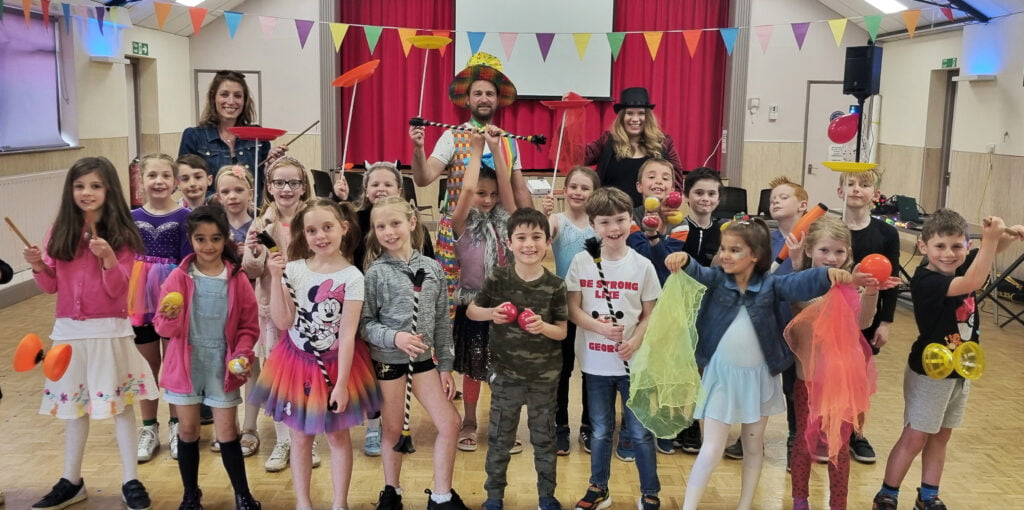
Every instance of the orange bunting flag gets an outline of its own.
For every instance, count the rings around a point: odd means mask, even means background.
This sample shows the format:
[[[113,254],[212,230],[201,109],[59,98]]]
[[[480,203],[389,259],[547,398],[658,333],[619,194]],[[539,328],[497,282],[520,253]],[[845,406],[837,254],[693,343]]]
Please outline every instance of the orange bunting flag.
[[[158,2],[153,2],[155,12],[158,26],[158,29],[163,30],[164,26],[169,15],[171,10],[172,5],[168,3]]]
[[[336,49],[336,52],[340,51],[341,45],[349,27],[349,25],[344,23],[330,23],[330,29],[332,36],[333,41]]]
[[[440,37],[451,38],[451,32],[448,30],[433,30],[432,35]],[[439,51],[442,58],[445,56],[447,45],[446,45],[439,48]]]
[[[403,51],[405,56],[408,57],[412,44],[408,40],[409,37],[416,35],[418,29],[412,28],[397,28],[397,30],[401,43]]]
[[[693,58],[697,49],[703,30],[684,30],[682,31],[685,43],[689,51],[691,58]]]
[[[664,33],[661,31],[644,31],[643,35],[650,53],[652,60],[655,60],[660,46],[660,43]]]
[[[901,13],[907,29],[908,34],[910,38],[913,38],[917,25],[919,19],[921,14],[921,10],[908,10]]]
[[[837,47],[841,46],[842,41],[847,25],[848,20],[845,18],[840,18],[838,19],[834,19],[828,20],[828,23],[833,35]]]
[[[209,9],[197,7],[190,7],[189,12],[191,19],[195,35],[199,33],[201,29],[208,10]]]
[[[757,36],[760,42],[763,54],[766,51],[769,43],[771,39],[774,27],[773,25],[762,25],[754,27]]]
[[[23,11],[26,28],[30,28],[31,8],[32,0],[22,0],[23,7]]]

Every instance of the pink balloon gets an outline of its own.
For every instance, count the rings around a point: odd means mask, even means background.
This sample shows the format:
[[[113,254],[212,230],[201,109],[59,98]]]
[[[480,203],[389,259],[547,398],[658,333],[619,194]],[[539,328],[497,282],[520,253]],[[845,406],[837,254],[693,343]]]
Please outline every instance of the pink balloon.
[[[830,122],[827,133],[830,140],[838,144],[845,144],[854,138],[857,134],[859,126],[859,114],[849,114],[838,117]]]

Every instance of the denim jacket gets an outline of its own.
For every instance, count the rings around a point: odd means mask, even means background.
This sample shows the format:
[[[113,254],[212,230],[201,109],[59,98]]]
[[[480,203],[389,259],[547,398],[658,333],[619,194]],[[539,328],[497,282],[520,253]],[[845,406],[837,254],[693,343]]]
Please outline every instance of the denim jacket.
[[[254,157],[255,141],[249,140],[237,139],[234,144],[234,156],[226,143],[221,139],[216,126],[203,125],[184,129],[179,149],[179,157],[186,154],[194,154],[203,158],[208,166],[208,173],[214,177],[222,166],[238,164],[244,167],[251,173],[254,160],[261,161],[268,157],[270,149],[270,142],[260,141],[259,156]],[[263,188],[264,175],[260,174],[259,187]],[[262,194],[262,189],[256,191]]]
[[[698,342],[696,352],[696,362],[701,369],[708,364],[724,334],[738,314],[740,306],[745,305],[755,328],[763,355],[772,374],[779,374],[793,363],[793,356],[782,335],[786,324],[778,317],[777,302],[781,300],[792,302],[808,300],[826,293],[831,285],[827,275],[827,268],[814,268],[777,277],[768,273],[752,275],[744,294],[740,295],[734,276],[726,274],[720,267],[707,268],[690,261],[684,269],[687,274],[707,287],[697,319]]]

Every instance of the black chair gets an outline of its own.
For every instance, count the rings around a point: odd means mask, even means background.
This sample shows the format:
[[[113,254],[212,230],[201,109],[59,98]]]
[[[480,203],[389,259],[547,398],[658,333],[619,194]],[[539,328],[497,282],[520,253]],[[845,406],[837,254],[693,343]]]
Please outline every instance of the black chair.
[[[747,198],[745,189],[736,187],[726,186],[723,190],[720,203],[713,213],[713,218],[726,219],[731,219],[735,214],[747,211]]]
[[[430,211],[432,218],[436,220],[437,216],[434,210],[436,206],[439,210],[444,199],[447,186],[447,177],[440,178],[437,183],[438,187],[438,196],[436,204],[421,205],[417,200],[416,195],[416,187],[412,177],[403,175],[403,195],[406,200],[412,202],[418,213],[426,211]]]
[[[363,174],[347,171],[343,174],[348,184],[349,190],[349,200],[351,201],[360,197],[363,189]]]
[[[759,200],[757,208],[757,215],[763,218],[769,219],[771,218],[770,209],[770,198],[772,190],[769,188],[760,190]]]
[[[330,198],[333,191],[333,183],[331,177],[327,172],[316,169],[312,169],[311,171],[313,178],[314,192],[317,197],[322,198]]]

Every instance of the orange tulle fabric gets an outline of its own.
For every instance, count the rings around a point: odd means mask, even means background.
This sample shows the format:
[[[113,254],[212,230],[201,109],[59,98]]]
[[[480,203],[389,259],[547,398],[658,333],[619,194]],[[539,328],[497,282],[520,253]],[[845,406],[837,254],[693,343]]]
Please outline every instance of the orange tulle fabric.
[[[849,285],[839,285],[834,287],[820,299],[810,304],[792,320],[783,334],[801,366],[808,393],[808,409],[807,426],[803,436],[796,440],[806,440],[810,452],[815,450],[820,438],[828,445],[828,456],[834,463],[840,448],[845,447],[842,429],[844,424],[849,424],[859,433],[863,426],[863,416],[869,409],[871,396],[876,390],[877,373],[871,351],[859,328],[860,296],[856,289]]]

